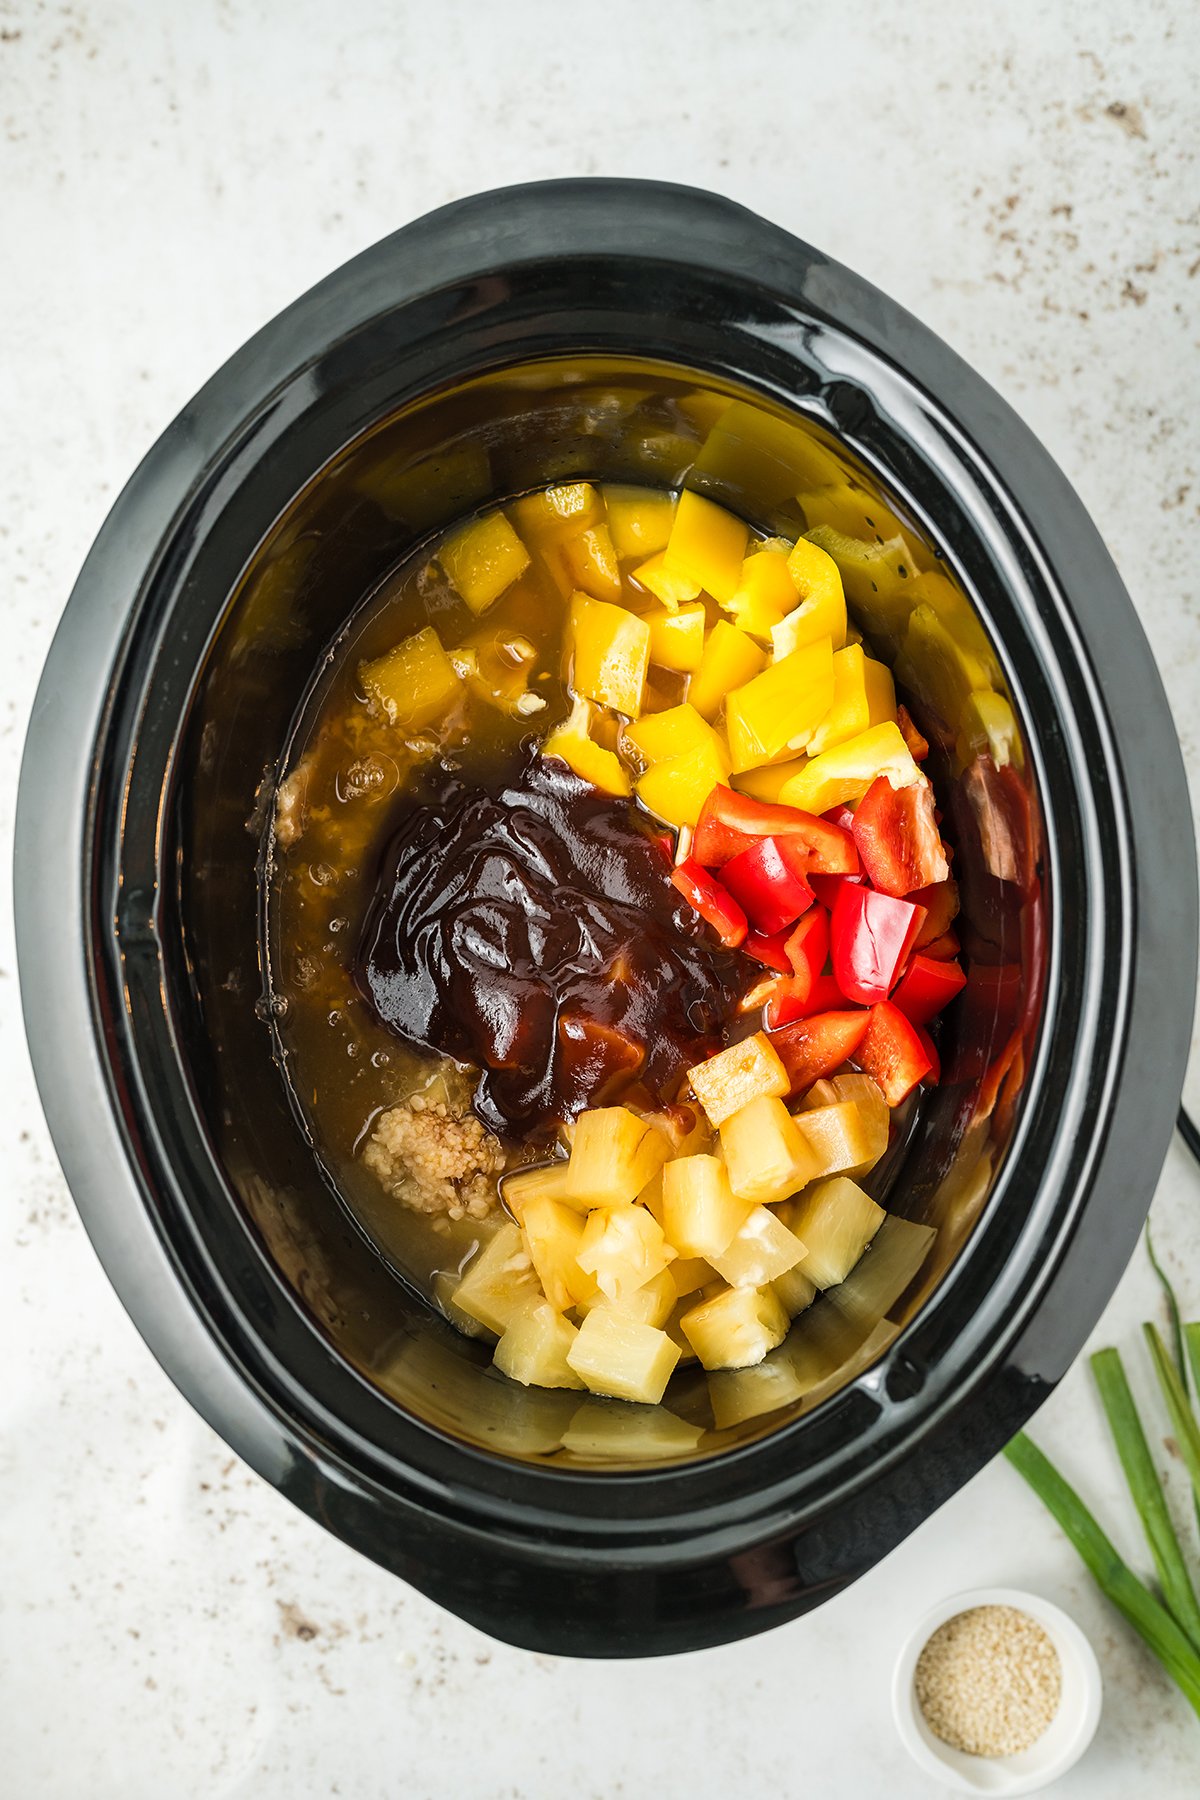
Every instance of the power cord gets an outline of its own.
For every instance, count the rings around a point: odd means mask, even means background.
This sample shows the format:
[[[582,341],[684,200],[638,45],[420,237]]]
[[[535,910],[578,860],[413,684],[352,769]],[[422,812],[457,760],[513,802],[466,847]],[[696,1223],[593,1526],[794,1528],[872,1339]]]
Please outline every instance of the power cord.
[[[1177,1116],[1177,1128],[1185,1146],[1196,1161],[1200,1164],[1200,1129],[1182,1105]]]

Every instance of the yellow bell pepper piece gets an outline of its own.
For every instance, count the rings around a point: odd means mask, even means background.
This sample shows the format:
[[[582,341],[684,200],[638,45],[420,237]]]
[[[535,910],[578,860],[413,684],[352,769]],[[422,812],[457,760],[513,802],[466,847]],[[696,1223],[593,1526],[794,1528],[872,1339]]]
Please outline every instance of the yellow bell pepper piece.
[[[804,748],[833,701],[833,652],[829,637],[785,656],[727,697],[726,722],[732,767],[739,771],[776,760],[786,751]]]
[[[812,757],[867,730],[871,724],[864,671],[866,659],[860,646],[847,646],[833,654],[834,697],[829,711],[810,738],[807,748],[808,755]]]
[[[739,587],[729,602],[727,610],[731,613],[740,629],[764,642],[769,642],[775,629],[795,606],[796,590],[789,571],[787,551],[772,547],[760,550],[744,559]]]
[[[726,620],[718,620],[709,634],[698,671],[691,677],[687,691],[688,702],[704,717],[710,720],[716,716],[730,691],[745,684],[762,671],[766,664],[766,654],[750,637]]]
[[[803,489],[845,484],[846,468],[831,449],[826,448],[813,427],[777,418],[757,403],[737,401],[725,405],[708,431],[707,440],[695,460],[696,471],[755,495],[766,507],[793,498]],[[692,402],[683,402],[681,407],[695,418]]]
[[[647,808],[676,828],[695,826],[704,803],[714,787],[729,781],[729,761],[715,732],[710,746],[655,762],[635,783],[637,796]]]
[[[631,794],[630,778],[617,755],[595,742],[590,735],[592,708],[587,699],[577,698],[568,719],[547,735],[542,746],[542,756],[561,758],[583,779],[605,792],[621,796]]]
[[[992,690],[989,668],[957,632],[948,627],[930,605],[922,604],[912,613],[897,662],[897,674],[911,692],[953,730],[957,730],[973,693]]]
[[[897,714],[894,682],[891,671],[886,665],[869,657],[864,657],[863,670],[868,709],[868,727],[896,720]]]
[[[989,754],[998,768],[1010,764],[1023,765],[1023,754],[1018,727],[1011,705],[1004,695],[990,691],[976,691],[971,694],[963,710],[956,752],[964,766],[978,754]]]
[[[464,527],[444,540],[436,557],[451,582],[471,610],[478,615],[494,602],[531,565],[529,552],[503,513],[497,511]]]
[[[682,673],[694,673],[700,666],[705,648],[706,616],[703,604],[694,602],[682,605],[674,613],[664,607],[643,615],[650,631],[650,664]]]
[[[427,626],[377,659],[359,664],[358,680],[370,703],[400,730],[413,730],[429,723],[448,708],[461,692],[460,677],[432,627]]]
[[[519,527],[531,541],[559,541],[571,534],[589,529],[603,522],[604,511],[599,493],[589,482],[558,484],[514,502],[510,509]]]
[[[598,599],[619,602],[622,597],[622,587],[616,552],[606,525],[599,524],[567,538],[562,545],[562,555],[573,585]]]
[[[699,584],[669,568],[665,560],[665,552],[660,552],[633,570],[633,579],[652,593],[669,611],[676,611],[681,604],[696,600],[700,590]]]
[[[801,537],[788,557],[788,572],[801,601],[771,632],[775,656],[783,656],[826,635],[830,637],[835,650],[845,645],[847,632],[847,612],[841,576],[834,560],[817,546]]]
[[[860,623],[878,637],[897,642],[916,601],[909,591],[916,571],[912,552],[903,537],[897,536],[882,543],[864,541],[827,524],[810,529],[805,539],[827,552],[838,567],[845,594],[853,605]]]
[[[724,750],[718,734],[689,703],[683,703],[678,706],[644,716],[624,729],[623,737],[650,763],[689,754],[711,755],[714,748]]]
[[[618,558],[649,557],[663,550],[667,544],[677,503],[672,495],[634,487],[607,486],[602,489],[610,535]]]
[[[571,685],[577,693],[635,719],[640,712],[649,655],[650,633],[645,621],[623,608],[578,592],[572,597],[568,619],[568,643],[572,657]]]
[[[688,489],[680,495],[664,556],[667,570],[692,582],[723,604],[727,604],[739,587],[749,534],[746,524],[724,508]]]
[[[806,765],[808,758],[802,755],[796,759],[739,772],[732,776],[730,785],[754,798],[770,803],[778,802],[784,786]]]
[[[905,787],[923,779],[895,722],[883,723],[811,759],[781,790],[780,801],[818,815],[835,806],[858,803],[877,776],[886,775],[894,788]]]

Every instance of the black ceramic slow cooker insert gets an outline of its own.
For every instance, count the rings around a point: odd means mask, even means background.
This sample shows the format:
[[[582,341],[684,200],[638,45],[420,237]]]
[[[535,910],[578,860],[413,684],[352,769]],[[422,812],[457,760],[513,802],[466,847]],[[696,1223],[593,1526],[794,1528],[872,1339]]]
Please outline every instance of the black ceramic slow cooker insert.
[[[154,447],[111,512],[72,594],[38,694],[21,782],[16,873],[21,983],[35,1066],[57,1148],[90,1235],[127,1308],[172,1379],[236,1450],[309,1515],[482,1629],[520,1645],[580,1655],[655,1654],[762,1631],[817,1604],[869,1568],[982,1465],[1033,1411],[1076,1355],[1134,1247],[1170,1135],[1190,1035],[1198,906],[1184,772],[1162,689],[1134,612],[1093,526],[1058,469],[1001,400],[948,349],[886,297],[804,244],[716,196],[648,183],[570,181],[506,190],[451,206],[395,234],[328,278],[262,331],[216,375]],[[337,1204],[290,1100],[278,1053],[264,888],[273,794],[291,731],[326,651],[385,570],[448,521],[560,477],[695,486],[767,529],[803,529],[802,494],[818,454],[873,508],[942,560],[951,601],[923,618],[864,570],[846,581],[853,610],[943,747],[939,787],[964,898],[960,929],[973,979],[945,1025],[944,1076],[882,1176],[896,1243],[868,1251],[854,1305],[823,1301],[772,1370],[720,1391],[683,1373],[667,1402],[705,1432],[688,1456],[644,1431],[589,1444],[563,1427],[581,1397],[516,1388],[397,1278]],[[982,742],[948,716],[991,693],[1013,729]],[[688,430],[662,426],[666,395],[691,397]]]

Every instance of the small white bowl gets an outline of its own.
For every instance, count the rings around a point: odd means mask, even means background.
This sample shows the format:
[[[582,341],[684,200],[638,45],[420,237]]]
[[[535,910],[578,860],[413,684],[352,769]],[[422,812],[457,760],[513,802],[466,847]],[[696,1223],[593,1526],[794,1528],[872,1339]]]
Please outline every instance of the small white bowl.
[[[1100,1670],[1091,1645],[1076,1624],[1061,1609],[1035,1595],[1013,1589],[995,1588],[966,1592],[945,1599],[922,1619],[899,1655],[893,1682],[893,1710],[899,1734],[914,1761],[928,1774],[955,1791],[980,1795],[1013,1796],[1033,1793],[1060,1777],[1078,1761],[1092,1740],[1101,1712],[1102,1688]],[[930,1731],[915,1694],[915,1669],[922,1650],[933,1633],[949,1619],[970,1609],[995,1605],[1019,1609],[1039,1624],[1057,1649],[1061,1667],[1061,1700],[1053,1720],[1041,1737],[1025,1751],[1002,1757],[975,1756],[955,1750]]]

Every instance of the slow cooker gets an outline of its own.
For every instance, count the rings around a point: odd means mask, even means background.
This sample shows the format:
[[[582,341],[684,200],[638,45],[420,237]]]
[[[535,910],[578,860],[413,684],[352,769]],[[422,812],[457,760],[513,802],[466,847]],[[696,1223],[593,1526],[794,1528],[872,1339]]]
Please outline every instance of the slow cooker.
[[[1181,756],[1150,650],[1100,537],[1060,471],[1002,400],[940,341],[871,285],[769,223],[714,195],[656,183],[552,182],[476,196],[408,226],[338,270],[261,331],[209,382],[152,449],[111,511],[71,595],[38,692],[22,773],[15,854],[20,982],[38,1083],[65,1174],[103,1265],[153,1352],[187,1398],[268,1482],[342,1538],[481,1629],[521,1646],[583,1656],[643,1655],[698,1648],[766,1629],[815,1606],[865,1572],[983,1465],[1038,1406],[1077,1354],[1134,1248],[1173,1126],[1191,1028],[1197,933],[1196,864]],[[863,630],[895,664],[909,703],[945,748],[939,790],[955,846],[971,980],[946,1028],[943,1077],[887,1165],[884,1198],[905,1247],[889,1265],[871,1248],[874,1309],[816,1308],[802,1356],[718,1399],[680,1389],[704,1435],[686,1455],[633,1430],[605,1453],[565,1446],[560,1396],[516,1388],[393,1274],[332,1195],[282,1080],[263,904],[273,790],[293,722],[333,640],[383,571],[450,520],[558,477],[697,486],[769,531],[789,522],[813,455],[836,458],[861,501],[932,545],[960,599],[918,629],[865,569],[848,591]],[[983,692],[1004,725],[978,743],[947,717]],[[654,430],[654,395],[688,393],[695,432]]]

